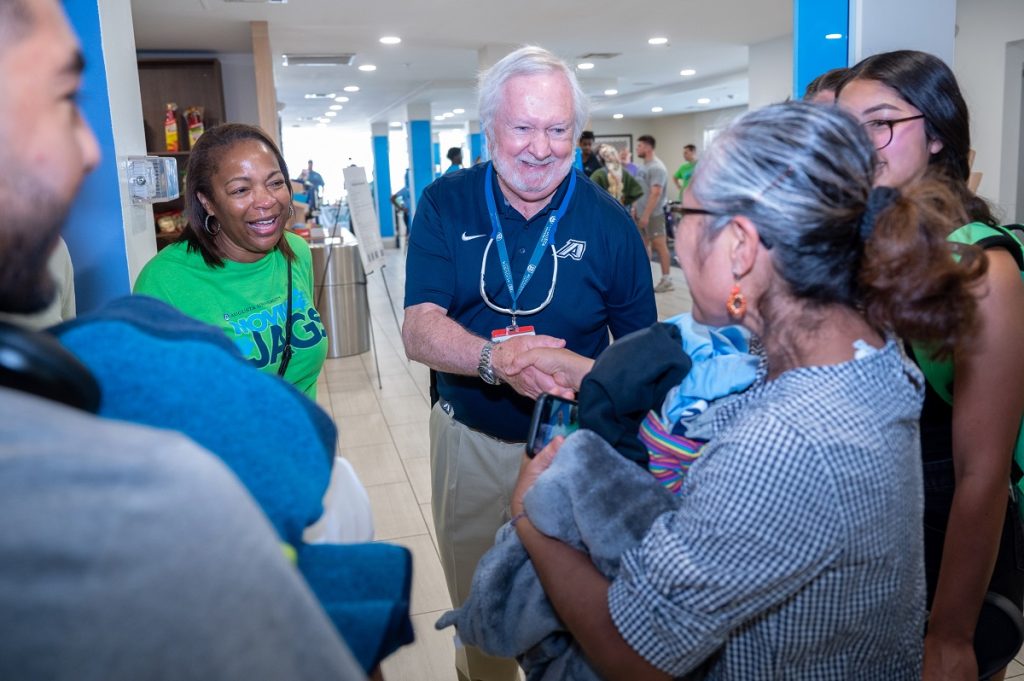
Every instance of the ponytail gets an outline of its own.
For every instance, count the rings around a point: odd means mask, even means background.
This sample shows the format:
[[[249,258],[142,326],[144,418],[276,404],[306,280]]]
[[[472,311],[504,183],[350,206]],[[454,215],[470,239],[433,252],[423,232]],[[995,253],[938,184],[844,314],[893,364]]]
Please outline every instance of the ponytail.
[[[954,195],[946,183],[925,179],[900,194],[889,188],[888,205],[875,213],[873,227],[868,226],[863,258],[859,274],[859,283],[866,320],[877,328],[890,329],[905,340],[930,344],[936,357],[948,357],[973,335],[976,322],[976,285],[987,270],[987,259],[978,247],[950,243],[946,237],[956,227],[969,221],[959,197]],[[877,188],[871,191],[873,196],[884,188]]]

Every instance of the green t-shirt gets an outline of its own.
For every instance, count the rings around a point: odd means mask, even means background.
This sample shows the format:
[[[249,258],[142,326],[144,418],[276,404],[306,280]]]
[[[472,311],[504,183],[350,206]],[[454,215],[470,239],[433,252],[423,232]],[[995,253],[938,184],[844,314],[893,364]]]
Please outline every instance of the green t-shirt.
[[[209,267],[198,252],[189,253],[185,242],[178,242],[163,249],[143,269],[134,285],[134,292],[163,300],[191,317],[218,327],[234,342],[244,357],[266,373],[277,374],[285,344],[284,316],[287,297],[287,263],[282,253],[276,249],[254,263],[241,263],[225,259],[223,267]],[[296,256],[292,268],[292,357],[284,378],[309,397],[315,399],[317,381],[327,353],[327,335],[314,306],[312,260],[309,245],[300,237],[286,232],[289,245]]]
[[[687,187],[691,179],[696,162],[684,162],[675,173],[673,177],[681,182],[678,201],[681,201],[683,192]]]

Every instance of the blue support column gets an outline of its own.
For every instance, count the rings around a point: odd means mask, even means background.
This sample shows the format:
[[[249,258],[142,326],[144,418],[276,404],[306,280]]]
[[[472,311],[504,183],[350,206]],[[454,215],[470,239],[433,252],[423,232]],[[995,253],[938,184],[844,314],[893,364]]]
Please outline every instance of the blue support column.
[[[794,0],[794,50],[793,54],[794,76],[793,98],[800,98],[809,83],[819,75],[832,69],[848,66],[850,0]]]
[[[483,136],[480,130],[479,121],[470,121],[468,125],[467,140],[469,148],[469,158],[465,160],[464,165],[468,167],[479,161],[485,161],[485,153]]]
[[[395,233],[394,214],[390,200],[392,193],[390,175],[388,124],[384,123],[375,123],[371,124],[374,160],[374,185],[381,237],[393,237]]]
[[[103,52],[101,25],[98,0],[62,3],[70,21],[79,38],[86,65],[79,100],[84,116],[94,131],[102,154],[101,162],[85,180],[71,209],[63,231],[74,265],[77,310],[80,314],[93,310],[110,300],[130,293],[130,281],[123,216],[105,57]]]
[[[430,104],[407,104],[409,154],[412,203],[411,214],[414,215],[420,196],[425,188],[434,180],[434,173],[432,159],[431,125],[430,118]]]

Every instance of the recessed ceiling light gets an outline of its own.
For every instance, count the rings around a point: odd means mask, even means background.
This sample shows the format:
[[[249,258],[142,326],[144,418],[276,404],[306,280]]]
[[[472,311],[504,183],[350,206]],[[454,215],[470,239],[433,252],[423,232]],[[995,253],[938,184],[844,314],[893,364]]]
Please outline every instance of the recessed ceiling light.
[[[616,89],[606,89],[603,94],[607,96],[613,96],[618,94],[618,90]]]
[[[842,38],[844,34],[838,33],[829,33],[824,36],[826,40],[838,40]]]
[[[343,109],[343,106],[339,104],[334,104],[328,108],[332,111],[338,111]]]
[[[334,98],[334,101],[340,103],[346,103],[350,101],[351,100],[347,97],[343,96],[339,96]]]
[[[454,117],[455,114],[452,112],[447,112],[441,115],[446,119]]]
[[[351,85],[347,86],[346,86],[342,89],[346,92],[348,92],[352,93],[360,91],[360,90],[359,86]]]
[[[577,68],[581,70],[588,70],[593,69],[595,65],[590,62],[584,62],[577,65]]]
[[[390,125],[391,128],[396,128],[394,129],[402,128],[403,123],[399,122],[391,122]]]
[[[702,105],[706,105],[711,103],[711,102],[710,98],[703,97],[698,99],[697,98],[697,103]]]
[[[659,106],[655,106],[650,109],[654,113],[658,113],[663,111],[663,107]]]
[[[653,37],[648,40],[649,45],[663,45],[668,43],[668,39],[664,37]]]
[[[359,70],[365,72],[371,72],[376,70],[378,68],[372,64],[363,64],[358,67]]]
[[[334,117],[338,115],[337,111],[327,111],[329,112],[325,112],[325,116],[330,117]]]
[[[437,115],[433,116],[433,119],[437,121],[441,121],[445,120],[445,116],[443,115]]]
[[[401,43],[401,38],[396,36],[386,36],[380,38],[379,42],[386,45],[393,45]]]
[[[451,111],[455,114],[461,114],[465,113],[465,109],[463,108],[455,108]]]
[[[308,93],[304,95],[304,99],[322,99],[333,98],[335,97],[335,93]]]
[[[613,114],[612,118],[615,119],[622,119],[624,116],[624,114],[620,113],[615,113],[617,114]]]
[[[330,122],[330,118],[324,117],[319,117],[317,120],[321,123],[325,124]]]
[[[680,71],[680,75],[686,77],[695,75],[696,71],[696,70],[691,68],[687,68]]]

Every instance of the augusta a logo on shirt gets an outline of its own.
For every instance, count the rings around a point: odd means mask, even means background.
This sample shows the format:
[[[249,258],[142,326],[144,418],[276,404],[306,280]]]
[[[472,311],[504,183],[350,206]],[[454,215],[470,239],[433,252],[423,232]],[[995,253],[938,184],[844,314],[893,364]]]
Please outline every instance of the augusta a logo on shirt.
[[[556,253],[557,257],[562,258],[569,258],[576,261],[580,261],[586,249],[586,242],[573,239],[569,239]]]
[[[227,322],[235,334],[234,341],[243,355],[259,369],[277,363],[280,359],[286,345],[285,322],[286,301],[268,308],[262,308],[244,316]],[[292,346],[296,349],[313,347],[327,336],[318,313],[305,297],[302,291],[294,291],[293,311],[291,316],[292,328]]]

